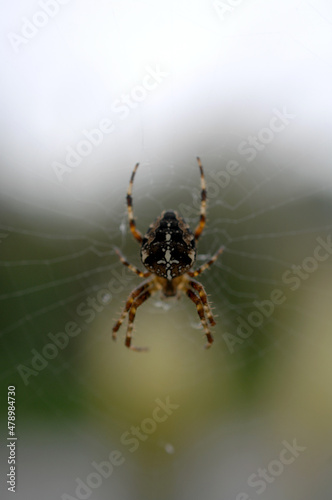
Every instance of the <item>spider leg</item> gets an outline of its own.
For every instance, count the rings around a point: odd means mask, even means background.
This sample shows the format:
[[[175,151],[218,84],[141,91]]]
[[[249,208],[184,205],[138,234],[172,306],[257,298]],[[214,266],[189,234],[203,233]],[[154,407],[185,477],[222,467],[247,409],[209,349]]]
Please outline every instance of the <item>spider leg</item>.
[[[212,344],[213,342],[213,338],[210,331],[206,321],[204,310],[204,307],[201,298],[195,294],[192,290],[188,289],[186,291],[187,296],[195,303],[198,315],[199,315],[201,323],[204,329],[206,337],[207,337],[207,342],[205,346],[205,348],[209,348]]]
[[[193,289],[198,292],[200,298],[204,308],[205,314],[208,319],[211,326],[215,326],[217,324],[216,323],[213,316],[211,308],[208,302],[207,295],[203,285],[197,281],[195,280],[188,280],[188,285]]]
[[[116,340],[116,332],[118,331],[122,324],[127,314],[135,300],[139,295],[143,293],[150,287],[151,283],[151,279],[145,281],[134,289],[130,294],[127,300],[124,308],[122,313],[120,317],[114,326],[112,330],[113,331],[112,336],[113,340]]]
[[[122,253],[121,252],[117,247],[114,247],[115,251],[119,257],[120,261],[133,272],[142,278],[145,278],[151,275],[151,273],[147,271],[148,272],[143,272],[141,271],[135,266],[129,263]]]
[[[131,345],[133,325],[135,319],[137,308],[141,305],[152,295],[153,291],[149,289],[139,295],[133,303],[129,311],[128,321],[128,325],[127,330],[125,342],[126,347],[134,351],[140,352],[150,350],[146,347],[137,347]]]
[[[206,197],[207,199],[206,186],[205,179],[203,169],[200,158],[198,156],[197,159],[200,171],[201,191],[201,200],[200,215],[200,219],[198,224],[194,232],[196,242],[199,238],[205,226],[206,220]]]
[[[224,248],[224,246],[221,246],[219,249],[210,260],[206,263],[202,265],[197,269],[193,271],[188,271],[187,274],[191,277],[196,277],[210,267],[217,259],[219,255],[223,252]]]
[[[136,229],[136,225],[133,212],[132,190],[135,174],[139,165],[139,163],[138,162],[135,166],[131,176],[127,193],[127,198],[126,196],[127,204],[128,216],[130,229],[135,239],[140,243],[142,243],[142,235],[140,231]]]

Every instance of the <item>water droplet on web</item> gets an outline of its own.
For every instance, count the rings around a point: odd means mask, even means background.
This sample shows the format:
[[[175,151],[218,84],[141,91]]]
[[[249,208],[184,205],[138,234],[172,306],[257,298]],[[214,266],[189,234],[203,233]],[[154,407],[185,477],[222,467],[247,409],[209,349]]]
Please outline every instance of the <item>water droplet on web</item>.
[[[190,325],[193,329],[198,329],[196,330],[202,329],[202,326],[200,322],[196,322],[192,321],[191,320]]]
[[[165,451],[169,454],[173,454],[175,450],[172,444],[170,443],[166,443],[164,446]]]
[[[209,260],[211,257],[211,255],[209,254],[198,254],[196,258],[197,261],[204,261],[204,262]]]
[[[125,235],[126,231],[126,223],[124,222],[122,222],[119,227],[120,231],[123,234],[121,235]]]
[[[103,302],[101,303],[107,304],[109,304],[107,303],[111,300],[112,296],[111,294],[104,294],[102,297],[101,301]]]
[[[164,300],[157,300],[154,302],[154,306],[157,308],[158,308],[162,309],[166,311],[170,310],[172,306],[171,301],[167,302]]]

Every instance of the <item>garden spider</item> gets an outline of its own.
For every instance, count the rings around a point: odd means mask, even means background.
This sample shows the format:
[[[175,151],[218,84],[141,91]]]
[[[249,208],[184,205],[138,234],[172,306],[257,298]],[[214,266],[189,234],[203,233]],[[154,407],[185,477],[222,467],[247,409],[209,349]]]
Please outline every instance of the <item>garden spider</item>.
[[[123,312],[113,328],[113,339],[116,340],[116,334],[128,313],[128,324],[125,342],[126,346],[135,351],[148,351],[146,347],[136,347],[131,345],[133,325],[137,309],[141,305],[156,291],[160,291],[165,298],[173,296],[179,297],[181,292],[185,293],[195,305],[207,339],[206,349],[212,345],[213,339],[207,322],[212,326],[216,325],[203,285],[193,278],[200,274],[211,266],[222,252],[224,248],[223,245],[209,261],[195,270],[191,270],[196,258],[196,244],[205,226],[206,220],[206,187],[203,169],[199,156],[197,159],[200,172],[201,194],[200,220],[193,234],[184,220],[176,211],[166,210],[151,224],[145,236],[137,230],[133,213],[132,194],[132,189],[135,176],[139,163],[136,164],[132,173],[127,194],[127,205],[130,230],[141,246],[140,254],[142,263],[148,271],[142,272],[135,266],[129,263],[117,248],[115,249],[122,263],[141,278],[148,278],[131,292],[126,302]]]

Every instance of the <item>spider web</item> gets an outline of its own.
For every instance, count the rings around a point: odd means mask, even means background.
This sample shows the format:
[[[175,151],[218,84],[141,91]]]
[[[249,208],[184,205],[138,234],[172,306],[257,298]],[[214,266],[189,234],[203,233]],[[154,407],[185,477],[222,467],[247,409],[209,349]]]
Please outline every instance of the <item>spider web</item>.
[[[247,323],[250,312],[257,309],[254,302],[268,299],[273,289],[281,289],[287,294],[287,287],[282,277],[285,272],[311,255],[317,245],[316,237],[326,239],[330,230],[328,185],[324,182],[312,185],[309,178],[299,181],[297,170],[274,164],[269,154],[225,181],[227,171],[221,167],[231,161],[232,155],[213,151],[203,155],[208,189],[208,223],[198,244],[197,266],[209,259],[222,243],[225,251],[212,268],[201,277],[219,320],[213,331],[216,343],[212,348],[218,351],[224,365],[232,370],[242,368],[273,350],[288,350],[288,336],[301,337],[302,321],[298,331],[295,317],[310,315],[310,309],[301,305],[305,294],[324,295],[328,291],[313,277],[301,281],[301,291],[289,294],[284,304],[276,306],[274,313],[254,329],[255,333],[246,340],[240,339],[234,344],[238,324],[236,318],[241,316]],[[7,379],[16,374],[18,364],[31,364],[31,348],[42,349],[48,332],[63,331],[68,321],[75,321],[84,332],[92,330],[97,342],[109,343],[112,325],[124,300],[139,279],[120,264],[113,247],[118,245],[130,261],[141,268],[138,246],[130,234],[124,200],[127,184],[115,185],[110,172],[104,171],[103,184],[113,187],[94,206],[94,213],[86,216],[70,215],[34,203],[33,209],[47,211],[43,218],[27,220],[22,214],[31,203],[11,196],[2,212],[9,224],[1,224],[1,230],[6,236],[2,244],[1,274],[4,290],[0,297],[4,312],[1,320],[5,323],[1,335],[7,367],[0,377]],[[175,159],[170,165],[143,163],[138,172],[134,187],[134,209],[139,229],[143,232],[154,218],[165,208],[175,208],[194,228],[198,220],[200,198],[199,175],[195,160],[182,167]],[[187,299],[164,301],[157,294],[139,309],[135,323],[135,334],[137,341],[147,322],[157,321],[200,348],[202,343],[199,321],[194,307]],[[65,348],[47,368],[55,378],[71,368],[68,364]],[[98,293],[97,307],[89,317],[77,314],[77,308],[90,297],[96,298]],[[185,312],[186,327],[168,318],[172,310]],[[331,270],[331,262],[321,263],[315,274],[326,277]],[[109,290],[110,279],[122,288],[119,293]],[[68,345],[75,350],[74,358],[79,358],[84,347]],[[87,200],[76,198],[77,206],[91,205]],[[148,340],[155,350],[158,345],[156,337]],[[12,348],[13,339],[19,339],[16,349]],[[126,322],[119,337],[123,340]],[[111,207],[108,199],[117,200]],[[98,326],[101,317],[102,327]]]

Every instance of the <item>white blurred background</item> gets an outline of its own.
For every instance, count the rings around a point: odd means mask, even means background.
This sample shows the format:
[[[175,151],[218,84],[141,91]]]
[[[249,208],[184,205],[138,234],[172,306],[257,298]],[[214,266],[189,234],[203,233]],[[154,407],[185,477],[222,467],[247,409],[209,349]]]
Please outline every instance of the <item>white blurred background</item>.
[[[244,1],[230,2],[187,1],[162,3],[157,1],[133,2],[122,1],[76,2],[72,0],[62,4],[46,3],[19,1],[2,8],[1,22],[2,38],[1,119],[2,155],[1,184],[6,193],[38,201],[48,200],[49,196],[70,207],[73,194],[85,196],[88,185],[90,200],[98,200],[103,189],[103,171],[116,172],[118,176],[127,178],[131,166],[137,161],[153,162],[161,159],[166,163],[187,161],[197,154],[205,155],[225,146],[236,149],[241,141],[264,126],[275,107],[285,107],[298,118],[284,138],[283,146],[274,151],[275,162],[287,147],[289,164],[293,163],[300,176],[308,174],[312,182],[330,179],[329,156],[329,130],[331,122],[331,9],[327,1]],[[82,131],[96,128],[104,118],[110,120],[114,127],[70,173],[63,173],[61,186],[53,162],[65,163],[67,148],[75,148],[85,138]],[[160,69],[163,75],[152,90],[135,91],[147,74],[147,67]],[[132,93],[129,102],[121,113],[119,101]]]

